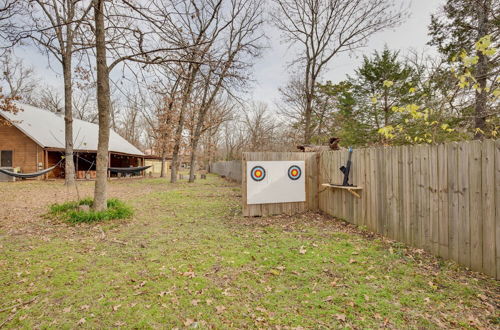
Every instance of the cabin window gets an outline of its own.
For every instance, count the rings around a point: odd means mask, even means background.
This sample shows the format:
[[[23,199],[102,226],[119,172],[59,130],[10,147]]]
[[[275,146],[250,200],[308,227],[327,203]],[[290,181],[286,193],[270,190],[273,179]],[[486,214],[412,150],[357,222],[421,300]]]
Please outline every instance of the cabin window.
[[[12,158],[13,152],[10,150],[2,150],[0,153],[0,167],[12,167]]]

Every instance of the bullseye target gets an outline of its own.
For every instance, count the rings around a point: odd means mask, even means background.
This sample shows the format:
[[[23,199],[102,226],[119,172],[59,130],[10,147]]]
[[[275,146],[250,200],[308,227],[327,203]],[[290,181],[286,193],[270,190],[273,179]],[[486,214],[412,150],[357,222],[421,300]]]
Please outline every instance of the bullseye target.
[[[267,161],[259,160],[257,161],[246,161],[246,165],[243,179],[246,181],[246,201],[248,205],[253,205],[275,203],[282,203],[305,202],[306,198],[305,186],[306,180],[306,174],[305,162],[297,160],[293,161]]]
[[[301,176],[302,173],[301,168],[295,165],[291,166],[290,166],[288,170],[288,177],[292,180],[298,180]]]
[[[253,180],[258,182],[263,180],[265,178],[266,174],[266,173],[265,169],[261,166],[256,166],[252,168],[251,173],[251,177]]]

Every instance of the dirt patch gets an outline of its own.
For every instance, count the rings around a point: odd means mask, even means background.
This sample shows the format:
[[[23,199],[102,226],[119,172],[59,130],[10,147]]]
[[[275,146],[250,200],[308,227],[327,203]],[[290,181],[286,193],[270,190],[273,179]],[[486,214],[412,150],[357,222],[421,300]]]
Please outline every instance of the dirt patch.
[[[94,181],[83,181],[77,182],[77,187],[69,189],[64,184],[64,180],[55,180],[53,181],[24,181],[12,183],[0,183],[0,235],[8,235],[12,236],[23,235],[42,235],[73,226],[53,221],[45,216],[51,204],[77,200],[86,197],[93,197]],[[110,180],[108,187],[108,197],[129,201],[135,198],[149,194],[154,191],[161,191],[169,189],[167,181],[163,184],[140,185],[140,189],[133,186],[139,180],[145,179],[123,179],[121,180]]]

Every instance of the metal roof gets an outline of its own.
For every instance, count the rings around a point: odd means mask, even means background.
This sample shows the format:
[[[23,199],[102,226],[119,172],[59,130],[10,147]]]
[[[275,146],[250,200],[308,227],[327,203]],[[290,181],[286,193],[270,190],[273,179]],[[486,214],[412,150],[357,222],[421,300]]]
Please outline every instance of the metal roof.
[[[12,123],[16,127],[42,147],[47,148],[65,149],[64,121],[64,117],[49,111],[29,105],[18,103],[16,101],[16,106],[22,110],[15,114],[8,112],[0,111],[0,115]],[[73,119],[73,126],[74,150],[97,151],[98,139],[98,125],[77,119]],[[109,151],[134,155],[144,155],[141,151],[134,146],[110,128]]]

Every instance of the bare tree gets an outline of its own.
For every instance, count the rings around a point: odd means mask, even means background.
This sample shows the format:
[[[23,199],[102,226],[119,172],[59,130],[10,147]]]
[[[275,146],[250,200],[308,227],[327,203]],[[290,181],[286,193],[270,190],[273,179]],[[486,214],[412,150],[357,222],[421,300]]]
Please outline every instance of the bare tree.
[[[140,3],[123,0],[110,3],[104,0],[93,0],[94,16],[94,25],[89,27],[91,32],[89,36],[95,40],[95,51],[97,78],[97,96],[99,131],[97,158],[96,181],[93,206],[95,210],[102,210],[106,208],[107,194],[107,177],[110,121],[111,107],[110,82],[110,72],[121,63],[124,67],[131,63],[142,64],[141,70],[148,65],[158,65],[171,62],[188,63],[193,66],[194,59],[180,57],[182,51],[191,48],[192,44],[182,39],[175,39],[179,34],[180,29],[172,20],[170,11],[172,8],[169,4],[159,0],[154,2]],[[107,59],[111,59],[109,65]]]
[[[64,114],[64,97],[54,87],[50,86],[45,86],[44,88],[37,91],[36,95],[32,98],[31,103],[36,106],[42,109],[48,110],[55,113],[60,114]]]
[[[273,150],[274,141],[279,137],[275,134],[277,130],[277,124],[270,114],[268,106],[266,103],[258,102],[252,102],[246,107],[243,122],[247,138],[248,139],[246,144],[245,151],[268,151]]]
[[[30,10],[30,15],[26,16],[30,20],[22,18],[28,29],[21,34],[23,38],[28,38],[32,40],[42,53],[49,55],[56,59],[62,66],[64,86],[64,107],[65,129],[65,184],[72,187],[75,183],[75,168],[73,158],[73,86],[72,78],[73,64],[73,57],[75,53],[89,46],[78,44],[77,39],[78,32],[91,8],[91,2],[82,0],[33,0],[28,3],[35,10]]]
[[[224,30],[217,31],[212,40],[214,47],[207,50],[209,63],[205,70],[201,70],[202,98],[196,116],[196,121],[190,143],[191,159],[189,182],[194,182],[196,155],[198,144],[204,129],[207,114],[219,95],[224,92],[231,94],[231,89],[249,80],[247,72],[252,65],[252,59],[259,56],[261,48],[260,40],[264,37],[260,30],[262,23],[262,14],[263,2],[259,0],[251,1],[232,0],[229,8],[227,18],[221,17],[220,25],[225,26]]]
[[[396,7],[394,0],[274,0],[276,8],[270,12],[275,25],[281,30],[283,40],[292,46],[299,45],[301,53],[294,63],[299,63],[304,76],[305,92],[304,127],[304,143],[310,143],[312,132],[311,122],[313,111],[313,103],[318,79],[331,59],[340,52],[351,51],[364,45],[368,38],[376,32],[396,25],[402,20],[404,12],[401,7]]]
[[[26,102],[30,102],[34,91],[38,83],[33,67],[24,65],[24,60],[14,57],[11,50],[8,50],[0,59],[0,63],[2,71],[2,80],[8,88],[7,97],[15,98],[19,98]]]

